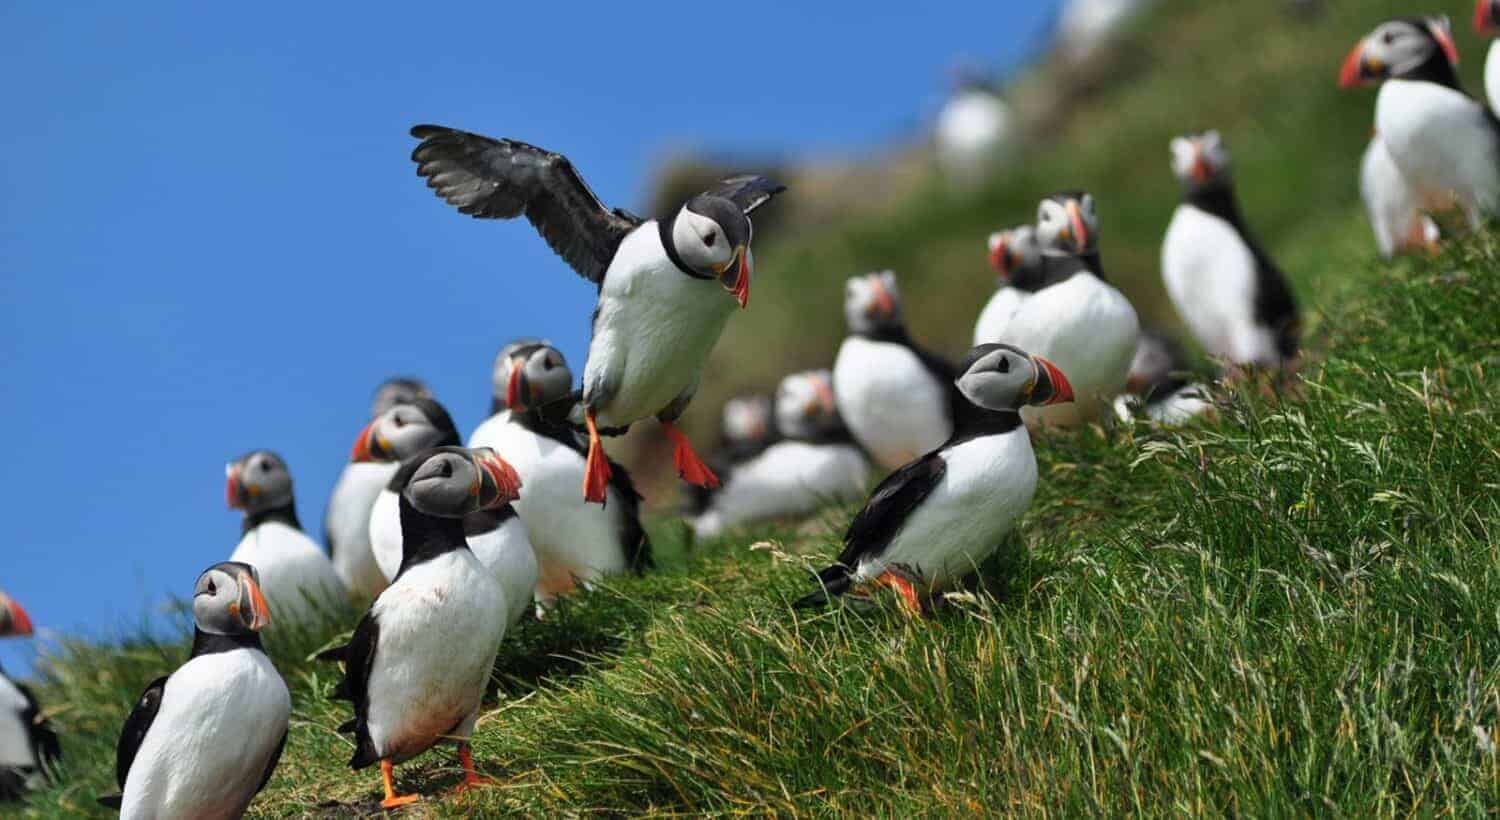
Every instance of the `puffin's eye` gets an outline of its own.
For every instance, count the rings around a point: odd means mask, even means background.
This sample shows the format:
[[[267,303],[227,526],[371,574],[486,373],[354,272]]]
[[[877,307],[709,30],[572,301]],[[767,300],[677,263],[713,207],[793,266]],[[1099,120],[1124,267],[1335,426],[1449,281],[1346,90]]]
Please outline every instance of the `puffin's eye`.
[[[214,581],[210,579],[207,586],[207,593],[211,596],[216,595],[217,591]]]
[[[453,468],[451,462],[445,459],[440,462],[438,473],[440,476],[445,478],[453,476]]]
[[[407,422],[400,414],[393,417],[393,423],[395,427],[400,428],[404,427]]]
[[[1000,373],[1008,373],[1011,367],[1009,358],[1002,356],[996,366],[996,371]]]
[[[705,246],[711,247],[715,245],[717,238],[717,231],[710,231],[703,239]]]

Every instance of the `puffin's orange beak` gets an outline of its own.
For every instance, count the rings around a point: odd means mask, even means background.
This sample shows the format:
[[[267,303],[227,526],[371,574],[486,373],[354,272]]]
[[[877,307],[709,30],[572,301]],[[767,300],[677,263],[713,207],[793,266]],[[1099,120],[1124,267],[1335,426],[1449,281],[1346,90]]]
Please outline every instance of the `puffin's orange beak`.
[[[877,279],[871,279],[874,289],[874,301],[871,306],[871,315],[890,317],[894,315],[896,307],[894,297],[881,281]]]
[[[1006,239],[1001,235],[991,245],[989,252],[989,262],[991,266],[1002,278],[1007,279],[1013,262]]]
[[[743,246],[738,249],[738,272],[735,284],[731,292],[736,299],[741,309],[747,308],[751,276],[752,272],[748,248]]]
[[[1479,0],[1476,4],[1473,21],[1474,28],[1477,33],[1488,36],[1494,33],[1496,28],[1496,20],[1494,10],[1492,6],[1492,0]]]
[[[1444,52],[1445,56],[1454,67],[1458,66],[1460,61],[1459,54],[1451,33],[1445,22],[1430,21],[1428,25],[1429,30]]]
[[[1201,184],[1208,182],[1211,176],[1211,168],[1202,149],[1198,144],[1194,143],[1194,160],[1191,170],[1191,174],[1194,181]]]
[[[361,429],[357,436],[351,452],[351,462],[369,462],[374,460],[371,443],[373,437],[375,422],[373,420]]]
[[[33,624],[27,612],[18,602],[0,592],[0,602],[2,602],[7,614],[7,622],[5,631],[1,633],[5,636],[27,636],[33,634]]]
[[[1361,85],[1365,76],[1364,44],[1361,40],[1348,54],[1342,64],[1338,80],[1340,88],[1352,88]]]
[[[242,487],[239,477],[241,468],[237,464],[231,463],[225,465],[226,483],[226,504],[231,509],[238,509],[244,507]]]
[[[489,478],[496,488],[496,497],[483,505],[488,508],[498,507],[518,499],[522,483],[518,473],[510,464],[490,448],[477,448],[474,452],[479,469]]]
[[[524,412],[525,404],[523,399],[524,367],[522,362],[513,362],[507,381],[506,403],[509,408],[516,411]]]
[[[1033,356],[1034,361],[1046,372],[1053,389],[1053,394],[1047,401],[1043,402],[1043,406],[1070,402],[1074,401],[1074,395],[1072,387],[1065,375],[1054,363],[1040,356]]]
[[[259,632],[271,623],[271,614],[267,603],[257,582],[249,573],[241,572],[238,578],[242,593],[241,610],[248,608],[251,614],[251,619],[247,626],[252,632]]]
[[[1089,245],[1089,235],[1087,227],[1082,217],[1080,208],[1076,200],[1070,200],[1065,204],[1076,246],[1080,251]]]

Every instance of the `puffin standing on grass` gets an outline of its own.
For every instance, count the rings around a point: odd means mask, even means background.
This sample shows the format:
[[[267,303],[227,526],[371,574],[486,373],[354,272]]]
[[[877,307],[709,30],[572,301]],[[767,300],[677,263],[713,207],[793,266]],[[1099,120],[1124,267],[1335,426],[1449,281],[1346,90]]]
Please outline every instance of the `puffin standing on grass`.
[[[1500,42],[1492,42],[1487,54],[1484,71],[1484,86],[1488,103],[1491,111],[1500,112]],[[1482,36],[1493,38],[1500,36],[1500,0],[1478,0],[1475,7],[1474,20],[1475,31]]]
[[[42,717],[39,703],[28,687],[11,679],[0,668],[0,801],[18,800],[39,784],[42,778],[62,758],[59,740],[49,721]],[[23,637],[32,635],[32,624],[28,615],[17,601],[0,592],[0,637]]]
[[[846,284],[844,311],[850,333],[841,344],[833,368],[833,389],[840,415],[859,444],[881,465],[892,470],[941,444],[952,432],[953,364],[915,344],[905,326],[896,276],[891,270],[851,277]]]
[[[1129,421],[1139,415],[1152,423],[1171,426],[1183,424],[1193,418],[1214,411],[1214,405],[1207,385],[1197,378],[1179,343],[1163,331],[1144,328],[1131,364],[1125,393],[1116,398],[1114,406],[1117,417],[1122,421]]]
[[[698,537],[715,537],[727,527],[751,521],[810,513],[825,505],[856,500],[866,489],[871,473],[870,463],[839,417],[830,372],[824,369],[791,374],[783,379],[776,393],[775,416],[781,439],[736,468],[692,525]]]
[[[487,448],[440,447],[418,454],[399,495],[403,550],[400,572],[358,624],[348,645],[324,654],[344,661],[344,675],[332,697],[354,702],[355,717],[339,728],[356,736],[356,748],[349,765],[356,770],[380,763],[384,789],[383,808],[391,808],[417,801],[420,796],[396,794],[392,768],[446,739],[456,741],[465,776],[461,791],[484,783],[474,768],[469,741],[507,622],[509,606],[502,588],[466,545],[463,518],[476,511],[499,508],[516,500],[520,482],[511,466]]]
[[[286,684],[262,648],[259,632],[269,624],[271,615],[252,566],[232,561],[212,565],[199,576],[193,592],[194,641],[189,660],[171,674],[150,683],[125,721],[118,744],[116,773],[122,793],[99,798],[100,804],[120,810],[121,817],[154,820],[240,817],[274,772],[286,740],[292,702]]]
[[[611,462],[604,505],[591,504],[578,497],[577,488],[587,470],[588,447],[568,420],[576,405],[572,374],[560,350],[541,342],[515,348],[509,372],[509,423],[497,431],[492,443],[518,473],[524,486],[514,507],[534,550],[541,577],[536,587],[537,602],[544,605],[581,583],[588,584],[614,574],[645,569],[651,565],[650,545],[640,521],[639,497],[625,468]]]
[[[989,261],[998,278],[997,290],[982,310],[975,326],[973,337],[973,345],[1002,341],[1008,324],[1025,299],[1042,286],[1045,268],[1033,225],[1024,225],[1015,228],[993,232],[988,239]]]
[[[1490,110],[1461,91],[1455,69],[1459,57],[1446,18],[1400,17],[1383,22],[1353,48],[1340,68],[1339,83],[1344,88],[1376,83],[1381,86],[1376,102],[1375,128],[1394,162],[1430,210],[1458,205],[1476,228],[1485,217],[1500,214],[1500,124]]]
[[[1398,254],[1435,250],[1442,233],[1435,221],[1421,211],[1424,205],[1421,194],[1406,178],[1391,156],[1385,143],[1377,133],[1372,138],[1361,160],[1360,191],[1381,257],[1389,259]]]
[[[1044,256],[1045,284],[1021,305],[1000,340],[1053,362],[1067,374],[1076,398],[1066,406],[1027,406],[1021,413],[1027,421],[1051,425],[1072,425],[1098,417],[1123,389],[1139,338],[1139,320],[1128,298],[1106,281],[1098,249],[1098,220],[1092,195],[1081,191],[1064,191],[1045,198],[1038,207],[1036,234]]]
[[[370,600],[383,589],[387,582],[375,561],[369,543],[369,512],[376,498],[398,465],[371,461],[350,461],[343,469],[330,496],[324,516],[325,543],[336,571],[348,592]],[[391,378],[376,389],[370,413],[370,419],[378,417],[393,405],[431,396],[425,384],[411,378]]]
[[[1029,506],[1037,482],[1037,467],[1028,432],[1018,413],[1021,407],[1054,405],[1073,400],[1068,378],[1051,362],[1007,344],[987,344],[973,348],[964,359],[956,386],[963,399],[956,409],[952,435],[941,446],[897,470],[878,485],[845,534],[844,547],[837,563],[819,573],[820,589],[794,602],[797,609],[816,606],[868,582],[891,586],[898,592],[906,612],[920,614],[924,600],[970,573],[994,551]]]
[[[1174,138],[1170,143],[1173,171],[1183,189],[1183,197],[1168,226],[1161,250],[1161,269],[1165,288],[1179,314],[1207,354],[1237,365],[1276,367],[1295,358],[1299,348],[1297,307],[1288,280],[1250,232],[1241,215],[1230,171],[1230,156],[1217,131]]]
[[[491,138],[435,125],[418,125],[410,133],[422,141],[411,154],[419,173],[442,199],[473,217],[511,219],[524,214],[555,252],[599,289],[581,399],[590,442],[583,490],[586,501],[605,503],[611,468],[602,448],[601,433],[622,434],[636,421],[655,415],[674,444],[674,466],[687,482],[708,487],[719,482],[675,424],[696,392],[704,363],[736,305],[746,307],[752,273],[750,213],[785,188],[761,176],[736,176],[689,200],[670,218],[645,221],[623,210],[605,208],[564,156],[517,141]]]
[[[302,529],[295,510],[292,478],[284,460],[271,450],[255,450],[225,465],[227,506],[243,511],[242,538],[228,560],[253,565],[277,616],[292,622],[302,622],[313,616],[337,610],[347,605],[347,593],[330,559]]]
[[[732,397],[726,401],[722,409],[719,440],[705,461],[724,485],[736,467],[758,455],[776,441],[773,404],[771,397],[763,394],[748,394]],[[719,488],[691,486],[685,511],[691,517],[696,517],[706,512]]]
[[[516,350],[543,342],[537,339],[526,338],[512,341],[500,349],[493,362],[491,373],[491,397],[490,415],[474,429],[467,441],[469,447],[493,446],[500,429],[510,422],[509,402],[510,376]]]

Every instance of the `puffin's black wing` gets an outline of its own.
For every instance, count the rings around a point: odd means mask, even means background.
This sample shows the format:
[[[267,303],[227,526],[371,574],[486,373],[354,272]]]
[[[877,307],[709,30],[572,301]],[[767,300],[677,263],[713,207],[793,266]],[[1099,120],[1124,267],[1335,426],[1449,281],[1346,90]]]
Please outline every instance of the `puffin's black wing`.
[[[776,195],[786,190],[786,186],[759,175],[737,175],[723,180],[715,187],[704,193],[728,199],[738,205],[743,213],[747,215]]]
[[[40,705],[30,688],[18,682],[13,682],[26,701],[27,706],[22,714],[23,721],[26,725],[33,754],[44,770],[56,764],[61,758],[60,740],[49,721],[41,717]]]
[[[905,524],[907,518],[938,484],[946,471],[946,463],[937,450],[905,465],[887,477],[878,485],[862,510],[855,516],[844,537],[844,548],[836,564],[819,573],[820,589],[794,602],[794,608],[806,608],[825,604],[829,596],[841,594],[850,587],[851,574],[862,558],[880,554]]]
[[[334,699],[348,700],[358,703],[364,699],[378,641],[378,626],[373,613],[367,612],[359,622],[346,646],[327,650],[318,657],[327,660],[341,660],[344,664],[344,675],[330,697]]]
[[[435,125],[418,125],[411,129],[411,135],[423,141],[411,152],[418,172],[437,195],[463,213],[479,218],[511,219],[524,214],[550,247],[582,276],[600,284],[621,240],[642,221],[626,211],[606,208],[577,173],[568,158],[519,141],[493,138]]]
[[[1296,356],[1300,345],[1300,328],[1295,300],[1286,277],[1257,243],[1249,242],[1257,267],[1257,280],[1254,307],[1256,319],[1275,332],[1278,351],[1283,359],[1291,359]]]
[[[134,759],[159,710],[168,676],[161,676],[148,685],[125,722],[118,742],[116,773],[117,783],[123,792]],[[99,798],[100,804],[113,808],[119,808],[122,795],[111,795]]]
[[[283,735],[278,744],[276,749],[270,758],[267,767],[261,780],[255,791],[256,794],[263,790],[277,767],[285,746],[288,733],[284,731]]]

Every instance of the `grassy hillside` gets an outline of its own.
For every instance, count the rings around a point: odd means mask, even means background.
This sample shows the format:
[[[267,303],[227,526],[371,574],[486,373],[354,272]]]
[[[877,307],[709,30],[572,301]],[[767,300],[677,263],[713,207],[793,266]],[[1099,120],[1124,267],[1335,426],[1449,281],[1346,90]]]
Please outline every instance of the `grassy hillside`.
[[[983,587],[953,600],[930,621],[908,622],[887,596],[821,613],[791,613],[787,603],[810,587],[809,570],[829,560],[850,510],[832,510],[821,520],[687,547],[677,522],[653,522],[663,571],[609,585],[509,638],[497,670],[497,697],[478,725],[476,756],[496,787],[451,799],[459,771],[448,749],[399,767],[401,786],[430,795],[411,815],[584,811],[690,813],[763,809],[816,814],[1023,813],[1478,814],[1500,808],[1500,443],[1494,382],[1500,319],[1500,240],[1484,237],[1435,259],[1378,265],[1355,198],[1354,169],[1368,131],[1370,95],[1338,95],[1332,77],[1346,46],[1390,7],[1347,1],[1313,26],[1284,19],[1278,5],[1165,2],[1123,52],[1134,71],[1092,98],[1018,170],[967,198],[929,189],[861,222],[764,250],[756,302],[717,351],[723,374],[764,384],[789,367],[826,363],[841,332],[836,316],[843,275],[879,265],[900,270],[916,328],[956,352],[992,282],[980,250],[987,229],[1028,218],[1039,195],[1056,187],[1087,185],[1099,195],[1107,263],[1143,305],[1155,304],[1155,249],[1175,196],[1166,171],[1166,138],[1187,127],[1219,126],[1234,149],[1246,210],[1299,286],[1317,351],[1295,396],[1229,395],[1219,422],[1176,433],[1125,426],[1049,436],[1038,444],[1042,486],[1020,532],[982,573]],[[92,797],[111,789],[115,733],[141,686],[185,658],[186,644],[68,645],[47,668],[40,694],[65,736],[65,781],[32,799],[30,815],[99,814]],[[287,756],[253,811],[266,817],[374,811],[379,776],[347,771],[350,741],[334,733],[348,706],[327,701],[334,670],[305,660],[324,638],[272,628],[269,647],[295,693]],[[1472,71],[1480,51],[1460,32]]]

